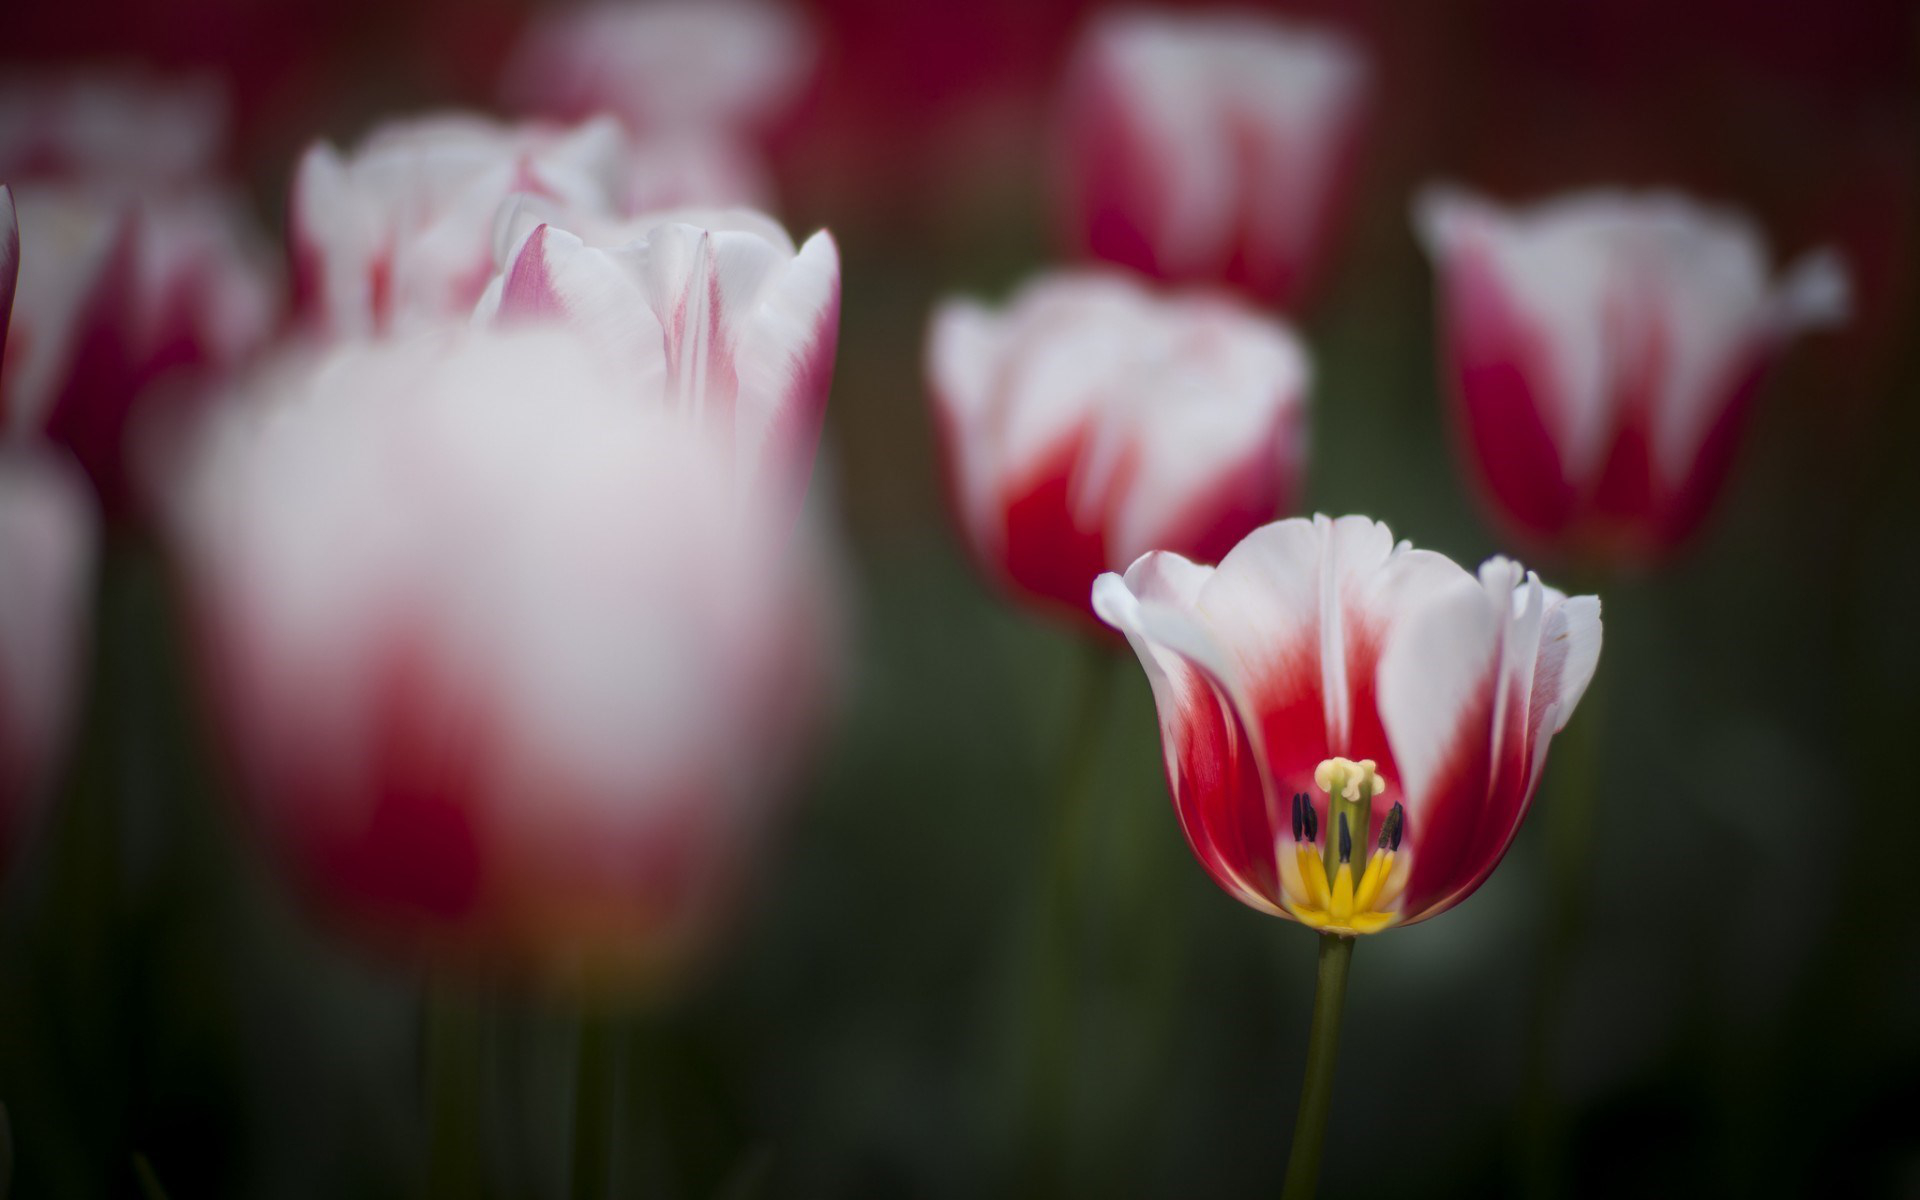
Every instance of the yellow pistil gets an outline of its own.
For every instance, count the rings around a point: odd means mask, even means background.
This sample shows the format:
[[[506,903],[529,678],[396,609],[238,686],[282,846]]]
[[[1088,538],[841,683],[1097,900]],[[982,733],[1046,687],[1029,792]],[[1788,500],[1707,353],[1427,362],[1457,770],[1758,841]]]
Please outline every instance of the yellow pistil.
[[[1406,815],[1397,803],[1380,829],[1377,847],[1369,853],[1356,881],[1352,855],[1354,837],[1367,838],[1371,799],[1386,789],[1373,761],[1332,758],[1318,765],[1314,782],[1328,794],[1327,842],[1323,853],[1316,845],[1318,821],[1307,795],[1295,796],[1295,847],[1281,856],[1282,904],[1304,926],[1344,937],[1375,933],[1397,922],[1399,914],[1393,907],[1405,887],[1408,863],[1398,854]]]

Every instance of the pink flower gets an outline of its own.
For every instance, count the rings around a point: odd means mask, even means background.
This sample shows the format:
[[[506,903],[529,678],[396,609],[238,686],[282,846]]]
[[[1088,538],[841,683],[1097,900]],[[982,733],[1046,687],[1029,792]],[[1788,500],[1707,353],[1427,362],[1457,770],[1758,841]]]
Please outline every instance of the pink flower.
[[[94,505],[77,473],[50,453],[26,446],[0,447],[0,870],[4,869],[46,792],[65,745],[81,688],[98,520]]]
[[[0,416],[11,435],[41,434],[70,449],[92,479],[109,514],[124,512],[139,498],[128,468],[128,434],[162,385],[175,390],[230,369],[261,346],[277,322],[277,304],[266,256],[238,202],[209,189],[139,190],[112,183],[21,184],[12,190],[18,218],[18,269],[0,384]]]
[[[1480,474],[1486,499],[1517,536],[1544,549],[1606,563],[1641,562],[1671,551],[1700,525],[1727,476],[1754,394],[1783,348],[1798,332],[1839,322],[1846,308],[1846,275],[1831,253],[1809,254],[1777,281],[1770,279],[1764,242],[1744,217],[1666,193],[1585,192],[1514,212],[1452,190],[1435,189],[1419,201],[1416,221],[1435,265],[1444,335],[1464,444]]]
[[[580,120],[607,112],[635,132],[679,134],[694,130],[740,138],[762,130],[784,115],[812,75],[816,54],[812,33],[798,13],[778,5],[740,0],[660,0],[650,3],[613,2],[555,10],[534,24],[508,67],[505,91],[511,104],[562,120]]]
[[[311,896],[369,936],[420,953],[573,982],[646,982],[676,976],[726,922],[765,839],[810,713],[819,705],[823,602],[817,546],[730,486],[710,437],[633,400],[632,387],[574,332],[550,329],[433,334],[337,349],[262,377],[214,420],[176,496],[176,529],[209,654],[212,689],[242,792]]]
[[[840,294],[840,262],[832,235],[819,231],[798,248],[776,221],[751,210],[683,210],[622,221],[576,222],[567,227],[521,218],[526,226],[476,311],[479,320],[511,324],[559,322],[579,330],[616,360],[631,395],[710,426],[725,443],[735,486],[760,490],[768,502],[796,510],[807,485],[825,413],[835,358]]]
[[[1463,900],[1493,871],[1511,843],[1541,778],[1551,738],[1567,722],[1594,672],[1602,641],[1598,598],[1567,598],[1505,558],[1494,558],[1474,576],[1441,555],[1394,543],[1386,527],[1363,517],[1280,521],[1250,534],[1213,569],[1158,551],[1095,584],[1095,609],[1131,641],[1153,686],[1173,802],[1189,844],[1216,883],[1248,906],[1332,933],[1354,935],[1424,920]]]
[[[1061,108],[1062,217],[1070,241],[1089,254],[1170,281],[1220,284],[1239,288],[1257,300],[1290,307],[1312,283],[1340,216],[1366,90],[1367,67],[1359,49],[1339,34],[1248,13],[1181,15],[1141,10],[1100,15],[1087,29],[1069,71]]]
[[[1221,298],[1202,295],[1159,297],[1123,276],[1055,274],[1031,282],[999,313],[966,301],[948,301],[933,316],[927,352],[928,373],[955,511],[976,560],[1014,593],[1045,610],[1090,621],[1089,595],[1094,578],[1158,547],[1215,560],[1255,527],[1292,505],[1298,492],[1305,439],[1303,420],[1309,370],[1305,353],[1288,328]]]
[[[498,224],[513,203],[559,212],[617,213],[628,181],[628,143],[616,124],[606,119],[564,129],[542,125],[505,125],[474,116],[449,114],[387,123],[370,134],[350,156],[324,143],[313,145],[301,160],[291,199],[290,230],[297,302],[305,318],[328,335],[349,336],[425,327],[469,314],[493,274]]]
[[[227,138],[227,106],[218,84],[206,76],[171,81],[134,72],[64,71],[14,74],[0,82],[0,179],[19,182],[31,179],[81,180],[97,184],[112,181],[139,188],[200,184],[218,170]]]

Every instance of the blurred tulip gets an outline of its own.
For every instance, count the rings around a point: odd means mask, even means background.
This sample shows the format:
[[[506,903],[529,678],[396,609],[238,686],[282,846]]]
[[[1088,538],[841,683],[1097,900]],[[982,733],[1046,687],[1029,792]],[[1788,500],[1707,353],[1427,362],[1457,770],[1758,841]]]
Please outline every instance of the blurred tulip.
[[[1785,345],[1800,331],[1836,324],[1847,311],[1847,279],[1840,262],[1827,251],[1807,255],[1775,282],[1769,279],[1765,242],[1744,217],[1666,193],[1586,192],[1514,212],[1448,189],[1433,189],[1417,204],[1416,223],[1435,265],[1460,427],[1491,505],[1519,537],[1549,551],[1604,565],[1641,563],[1671,551],[1699,526],[1726,478],[1756,391]]]
[[[5,868],[62,752],[81,687],[97,529],[96,510],[76,472],[46,451],[24,446],[0,447],[0,871]]]
[[[112,181],[140,188],[197,184],[219,169],[227,135],[227,111],[221,89],[213,79],[197,76],[175,81],[127,71],[25,72],[0,80],[0,179],[19,182],[31,179],[79,180],[97,184]]]
[[[586,222],[567,228],[532,221],[516,242],[478,308],[478,319],[511,324],[560,321],[581,331],[615,358],[631,395],[710,424],[727,448],[735,487],[759,489],[768,502],[797,510],[813,466],[834,367],[840,298],[840,263],[832,235],[820,230],[798,249],[778,222],[750,210],[685,210],[617,222]]]
[[[299,166],[291,200],[290,235],[297,308],[305,319],[325,334],[342,337],[428,326],[469,314],[493,274],[497,225],[512,198],[544,210],[611,215],[620,211],[628,180],[627,141],[614,121],[600,120],[565,129],[537,124],[508,125],[461,113],[387,122],[345,157],[325,142],[309,147]]]
[[[1511,843],[1541,778],[1551,737],[1564,726],[1591,679],[1601,646],[1600,606],[1595,596],[1567,598],[1505,558],[1489,560],[1476,577],[1443,556],[1394,543],[1387,528],[1367,518],[1278,521],[1247,536],[1215,569],[1158,551],[1095,584],[1096,610],[1131,641],[1153,686],[1174,805],[1190,846],[1218,885],[1249,907],[1347,937],[1424,920],[1465,899],[1492,872]]]
[[[373,938],[441,960],[586,985],[657,982],[676,975],[708,944],[738,895],[820,690],[821,580],[811,542],[789,540],[789,525],[731,490],[712,438],[632,400],[634,388],[571,330],[446,333],[338,349],[263,377],[215,419],[177,497],[178,533],[209,651],[212,688],[242,789],[311,893]]]
[[[933,316],[927,351],[930,385],[957,517],[977,561],[1016,595],[1048,611],[1092,624],[1089,595],[1095,577],[1158,547],[1215,560],[1253,529],[1293,505],[1300,486],[1309,365],[1304,351],[1289,329],[1222,298],[1200,295],[1160,298],[1124,276],[1056,274],[1031,282],[999,313],[966,301],[948,301]]]
[[[786,113],[811,77],[816,57],[813,35],[799,14],[779,5],[742,0],[617,0],[608,3],[554,10],[533,25],[509,65],[504,89],[509,103],[524,110],[570,121],[611,113],[634,132],[679,134],[697,129],[737,137],[763,130]]]
[[[1335,32],[1240,12],[1188,15],[1133,10],[1100,16],[1087,28],[1069,70],[1060,114],[1063,231],[1084,252],[1170,281],[1230,285],[1263,302],[1291,307],[1308,291],[1340,221],[1367,88],[1367,63],[1356,45]]]
[[[0,416],[12,435],[40,433],[70,449],[92,479],[109,514],[124,512],[138,499],[127,463],[129,430],[157,387],[205,382],[210,375],[232,367],[261,346],[277,322],[277,295],[263,250],[237,201],[207,189],[148,191],[106,182],[19,185],[12,190],[19,225],[19,270],[0,381]]]

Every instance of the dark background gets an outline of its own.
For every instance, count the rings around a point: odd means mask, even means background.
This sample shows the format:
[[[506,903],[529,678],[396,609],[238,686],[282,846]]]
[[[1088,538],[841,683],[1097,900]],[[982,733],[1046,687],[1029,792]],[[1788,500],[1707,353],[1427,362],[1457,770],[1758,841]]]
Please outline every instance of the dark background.
[[[1295,5],[1366,40],[1379,82],[1348,229],[1323,291],[1299,318],[1317,360],[1309,508],[1376,515],[1401,535],[1472,564],[1500,548],[1453,456],[1437,373],[1430,276],[1408,226],[1411,190],[1443,176],[1516,200],[1593,183],[1674,184],[1754,212],[1782,260],[1825,240],[1840,244],[1857,276],[1859,313],[1849,329],[1797,345],[1769,389],[1719,513],[1676,562],[1642,577],[1602,579],[1607,649],[1574,728],[1597,747],[1587,918],[1551,1053],[1568,1136],[1566,1190],[1579,1195],[1920,1195],[1920,936],[1908,918],[1920,801],[1907,755],[1920,717],[1914,288],[1920,22],[1908,4],[1733,1],[1379,3]],[[821,77],[773,146],[790,228],[832,227],[846,256],[841,356],[818,487],[845,515],[857,636],[846,711],[731,951],[704,985],[627,1025],[622,1180],[660,1195],[980,1196],[1002,1194],[1020,1156],[1021,1094],[1034,1066],[1029,969],[1058,760],[1086,647],[995,597],[963,557],[944,514],[918,359],[928,306],[950,290],[997,295],[1047,261],[1045,102],[1084,6],[820,0]],[[148,543],[120,539],[103,574],[93,700],[64,795],[0,900],[0,1079],[22,1197],[137,1194],[131,1154],[144,1154],[172,1196],[386,1196],[417,1189],[423,1156],[420,980],[408,965],[365,957],[307,918],[227,815],[189,699],[164,562]],[[1306,1042],[1315,947],[1306,932],[1241,908],[1191,862],[1167,805],[1146,681],[1130,660],[1115,668],[1080,865],[1086,926],[1077,957],[1075,1080],[1058,1154],[1073,1195],[1216,1196],[1273,1193],[1284,1164]],[[1323,1183],[1329,1196],[1517,1194],[1526,1175],[1523,1049],[1550,887],[1538,820],[1491,882],[1450,916],[1358,947]],[[106,58],[211,69],[228,78],[238,110],[234,164],[275,228],[294,154],[316,132],[349,139],[382,114],[487,100],[524,8],[507,0],[90,1],[16,8],[0,47],[9,67]],[[539,996],[470,996],[485,1030],[487,1168],[500,1195],[559,1195],[568,1137],[571,1015]],[[112,877],[90,872],[98,839],[117,838]],[[1570,777],[1549,767],[1542,809]]]

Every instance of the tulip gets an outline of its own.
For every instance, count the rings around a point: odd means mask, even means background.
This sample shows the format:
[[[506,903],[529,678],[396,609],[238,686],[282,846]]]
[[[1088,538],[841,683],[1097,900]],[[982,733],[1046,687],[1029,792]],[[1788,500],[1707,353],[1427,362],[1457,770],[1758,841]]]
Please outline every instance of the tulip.
[[[1160,296],[1119,275],[1056,274],[1031,282],[999,313],[966,301],[948,301],[933,316],[927,354],[930,382],[955,510],[973,555],[1009,592],[1043,610],[1096,628],[1088,601],[1094,578],[1159,547],[1211,561],[1293,503],[1301,480],[1307,355],[1289,329],[1217,296]]]
[[[227,139],[227,110],[219,85],[205,76],[171,81],[132,72],[29,72],[0,81],[0,177],[17,182],[32,179],[115,181],[134,187],[194,185],[216,172]]]
[[[812,33],[798,13],[776,5],[738,0],[679,0],[675,2],[608,3],[558,10],[535,22],[508,67],[505,94],[514,106],[562,120],[579,120],[609,112],[636,133],[707,131],[740,137],[764,129],[786,113],[811,76],[816,55]]]
[[[1093,585],[1096,612],[1129,638],[1153,686],[1173,801],[1187,840],[1215,882],[1249,907],[1345,937],[1426,920],[1460,902],[1482,883],[1505,854],[1538,786],[1551,739],[1567,722],[1593,675],[1602,639],[1597,597],[1566,597],[1504,557],[1491,560],[1475,576],[1441,555],[1395,543],[1385,526],[1362,517],[1281,520],[1251,533],[1213,569],[1168,552],[1153,552]]]
[[[451,114],[388,123],[377,129],[349,156],[322,142],[308,149],[299,166],[291,200],[290,231],[297,309],[321,333],[341,337],[428,327],[470,313],[494,273],[496,230],[511,202],[550,212],[618,213],[629,179],[628,142],[614,121],[602,119],[566,129],[537,125],[505,125],[477,117]]]
[[[175,494],[175,526],[209,663],[210,688],[241,792],[315,903],[381,942],[442,964],[519,973],[560,985],[663,987],[683,977],[733,909],[794,758],[792,742],[821,690],[803,670],[821,640],[818,559],[773,514],[730,489],[711,437],[633,400],[632,386],[571,330],[444,333],[336,349],[259,378],[214,417]]]
[[[752,210],[683,210],[618,222],[582,222],[574,229],[529,221],[475,312],[477,320],[510,325],[559,322],[578,329],[616,360],[633,396],[711,426],[724,442],[736,487],[761,489],[772,502],[794,511],[804,493],[822,426],[835,358],[840,292],[839,252],[830,233],[817,232],[798,248],[777,222]]]
[[[74,705],[80,693],[92,570],[97,538],[97,513],[78,473],[44,450],[18,445],[0,448],[0,869],[4,869],[44,796],[69,734]]]
[[[1541,549],[1607,567],[1645,563],[1670,553],[1700,526],[1725,481],[1757,390],[1794,334],[1840,321],[1846,309],[1846,274],[1830,252],[1810,253],[1773,282],[1762,237],[1742,216],[1667,193],[1585,192],[1514,212],[1451,189],[1432,189],[1417,203],[1416,222],[1435,267],[1459,427],[1490,507],[1519,538]]]
[[[1338,33],[1251,14],[1179,15],[1136,10],[1102,15],[1086,29],[1068,72],[1060,113],[1061,215],[1068,241],[1089,255],[1171,281],[1219,284],[1238,288],[1259,301],[1287,307],[1299,301],[1311,284],[1342,212],[1342,195],[1356,144],[1368,73],[1361,50]]]
[[[152,412],[155,392],[199,384],[236,366],[261,346],[276,324],[275,294],[264,253],[236,200],[209,189],[144,192],[109,183],[22,184],[12,190],[19,226],[18,272],[0,384],[0,414],[11,434],[41,434],[70,449],[92,479],[108,514],[125,514],[140,497],[128,462],[130,433]]]

